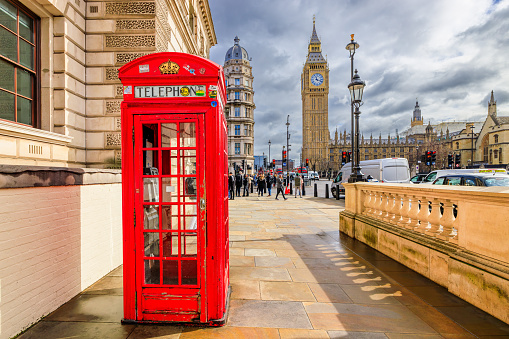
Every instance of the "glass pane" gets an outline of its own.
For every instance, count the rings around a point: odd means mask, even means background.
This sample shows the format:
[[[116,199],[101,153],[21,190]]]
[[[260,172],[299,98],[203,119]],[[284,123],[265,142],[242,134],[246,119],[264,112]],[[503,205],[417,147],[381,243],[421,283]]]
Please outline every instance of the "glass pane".
[[[164,202],[174,202],[174,203],[178,202],[178,187],[177,189],[178,178],[162,178],[163,199],[161,200]]]
[[[181,142],[180,146],[183,147],[196,147],[196,134],[195,123],[181,123],[180,126],[180,134]]]
[[[195,202],[197,198],[196,196],[197,194],[196,178],[194,177],[188,177],[184,178],[181,178],[181,186],[183,189],[182,194],[184,197],[184,201],[187,202]]]
[[[14,84],[14,70],[15,70],[14,66],[5,61],[4,62],[1,58],[0,61],[0,88],[2,88],[13,92],[15,91]]]
[[[162,206],[162,229],[165,230],[178,230],[178,205],[171,205],[167,206]]]
[[[145,256],[148,257],[158,257],[159,255],[159,233],[157,232],[145,232],[144,235],[144,248]]]
[[[145,260],[145,284],[159,284],[160,282],[160,261],[158,260]]]
[[[144,186],[143,190],[144,198],[144,202],[158,202],[159,200],[159,191],[158,178],[144,178],[143,181]]]
[[[162,143],[162,147],[177,147],[177,127],[175,123],[163,123],[162,125],[161,123]]]
[[[163,284],[174,285],[178,285],[178,261],[174,260],[170,261],[163,261]]]
[[[18,61],[17,58],[17,39],[16,35],[15,35],[3,28],[0,28],[0,54],[16,62]]]
[[[19,94],[29,98],[32,98],[32,78],[31,73],[30,73],[23,69],[19,68],[17,70],[17,94]]]
[[[20,57],[20,64],[33,70],[34,70],[34,52],[35,48],[32,45],[25,41],[20,39],[19,41]]]
[[[181,239],[182,249],[181,254],[182,256],[195,257],[197,256],[197,234],[193,232],[194,233],[181,233]]]
[[[181,260],[182,278],[182,285],[197,285],[197,261],[195,260],[183,260],[182,262]]]
[[[178,233],[170,232],[165,232],[162,234],[163,248],[163,257],[178,256]]]
[[[0,119],[4,119],[14,121],[15,119],[15,97],[14,95],[1,90],[0,91]]]
[[[152,150],[145,150],[147,151],[143,151],[143,175],[159,175],[158,165],[158,151]]]
[[[182,173],[181,174],[187,175],[191,175],[196,174],[196,150],[182,150],[181,153],[181,162],[182,160],[181,169]]]
[[[178,173],[177,160],[177,150],[163,150],[162,153],[162,174],[165,175],[177,175]]]
[[[158,125],[156,124],[146,124],[144,125],[143,126],[143,148],[149,148],[158,147]]]
[[[32,100],[29,100],[18,96],[17,117],[17,122],[29,125],[32,125]]]
[[[15,32],[17,32],[17,9],[14,5],[9,2],[5,0],[0,0],[0,23],[11,30]]]
[[[34,32],[33,25],[33,19],[24,13],[20,11],[19,16],[19,34],[24,38],[29,41],[33,43],[34,37],[33,30]]]
[[[189,230],[196,230],[197,228],[197,207],[194,203],[193,205],[183,205],[183,211],[181,219],[182,227],[182,229]]]
[[[145,205],[144,208],[144,229],[159,229],[159,215],[158,206],[156,205]]]

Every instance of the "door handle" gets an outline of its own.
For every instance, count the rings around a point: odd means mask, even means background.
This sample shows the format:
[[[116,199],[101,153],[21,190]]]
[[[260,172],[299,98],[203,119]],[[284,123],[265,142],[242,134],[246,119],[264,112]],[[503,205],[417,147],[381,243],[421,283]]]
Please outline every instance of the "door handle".
[[[204,211],[206,206],[205,200],[206,199],[202,198],[200,200],[200,210],[203,211]]]

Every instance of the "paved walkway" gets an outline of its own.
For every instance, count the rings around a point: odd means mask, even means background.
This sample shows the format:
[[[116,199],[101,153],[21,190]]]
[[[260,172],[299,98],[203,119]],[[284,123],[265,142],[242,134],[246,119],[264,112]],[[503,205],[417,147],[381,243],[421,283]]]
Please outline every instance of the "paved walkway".
[[[174,326],[121,325],[122,311],[122,267],[115,270],[75,298],[25,332],[20,338],[127,338],[131,339],[150,338],[416,338],[509,338],[509,325],[497,320],[449,293],[443,288],[361,243],[338,234],[338,221],[343,202],[309,197],[276,201],[272,198],[252,196],[231,201],[231,278],[232,292],[227,326],[219,328],[178,327]]]

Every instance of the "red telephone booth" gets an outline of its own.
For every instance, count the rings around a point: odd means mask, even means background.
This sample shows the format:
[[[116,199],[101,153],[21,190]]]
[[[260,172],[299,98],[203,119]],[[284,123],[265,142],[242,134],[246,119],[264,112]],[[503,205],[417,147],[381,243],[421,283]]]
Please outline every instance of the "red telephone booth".
[[[146,55],[123,66],[118,73],[123,84],[124,100],[121,105],[122,145],[124,289],[124,322],[189,322],[216,325],[225,323],[229,287],[228,234],[227,131],[224,113],[225,81],[222,67],[206,59],[189,54],[168,52]]]

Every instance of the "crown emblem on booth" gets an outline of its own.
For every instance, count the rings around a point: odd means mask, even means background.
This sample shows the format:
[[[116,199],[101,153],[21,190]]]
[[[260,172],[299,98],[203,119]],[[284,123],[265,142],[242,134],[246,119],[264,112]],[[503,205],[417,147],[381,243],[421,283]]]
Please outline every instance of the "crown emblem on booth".
[[[177,63],[173,62],[170,59],[166,62],[162,63],[159,67],[161,74],[178,74],[180,67]]]

